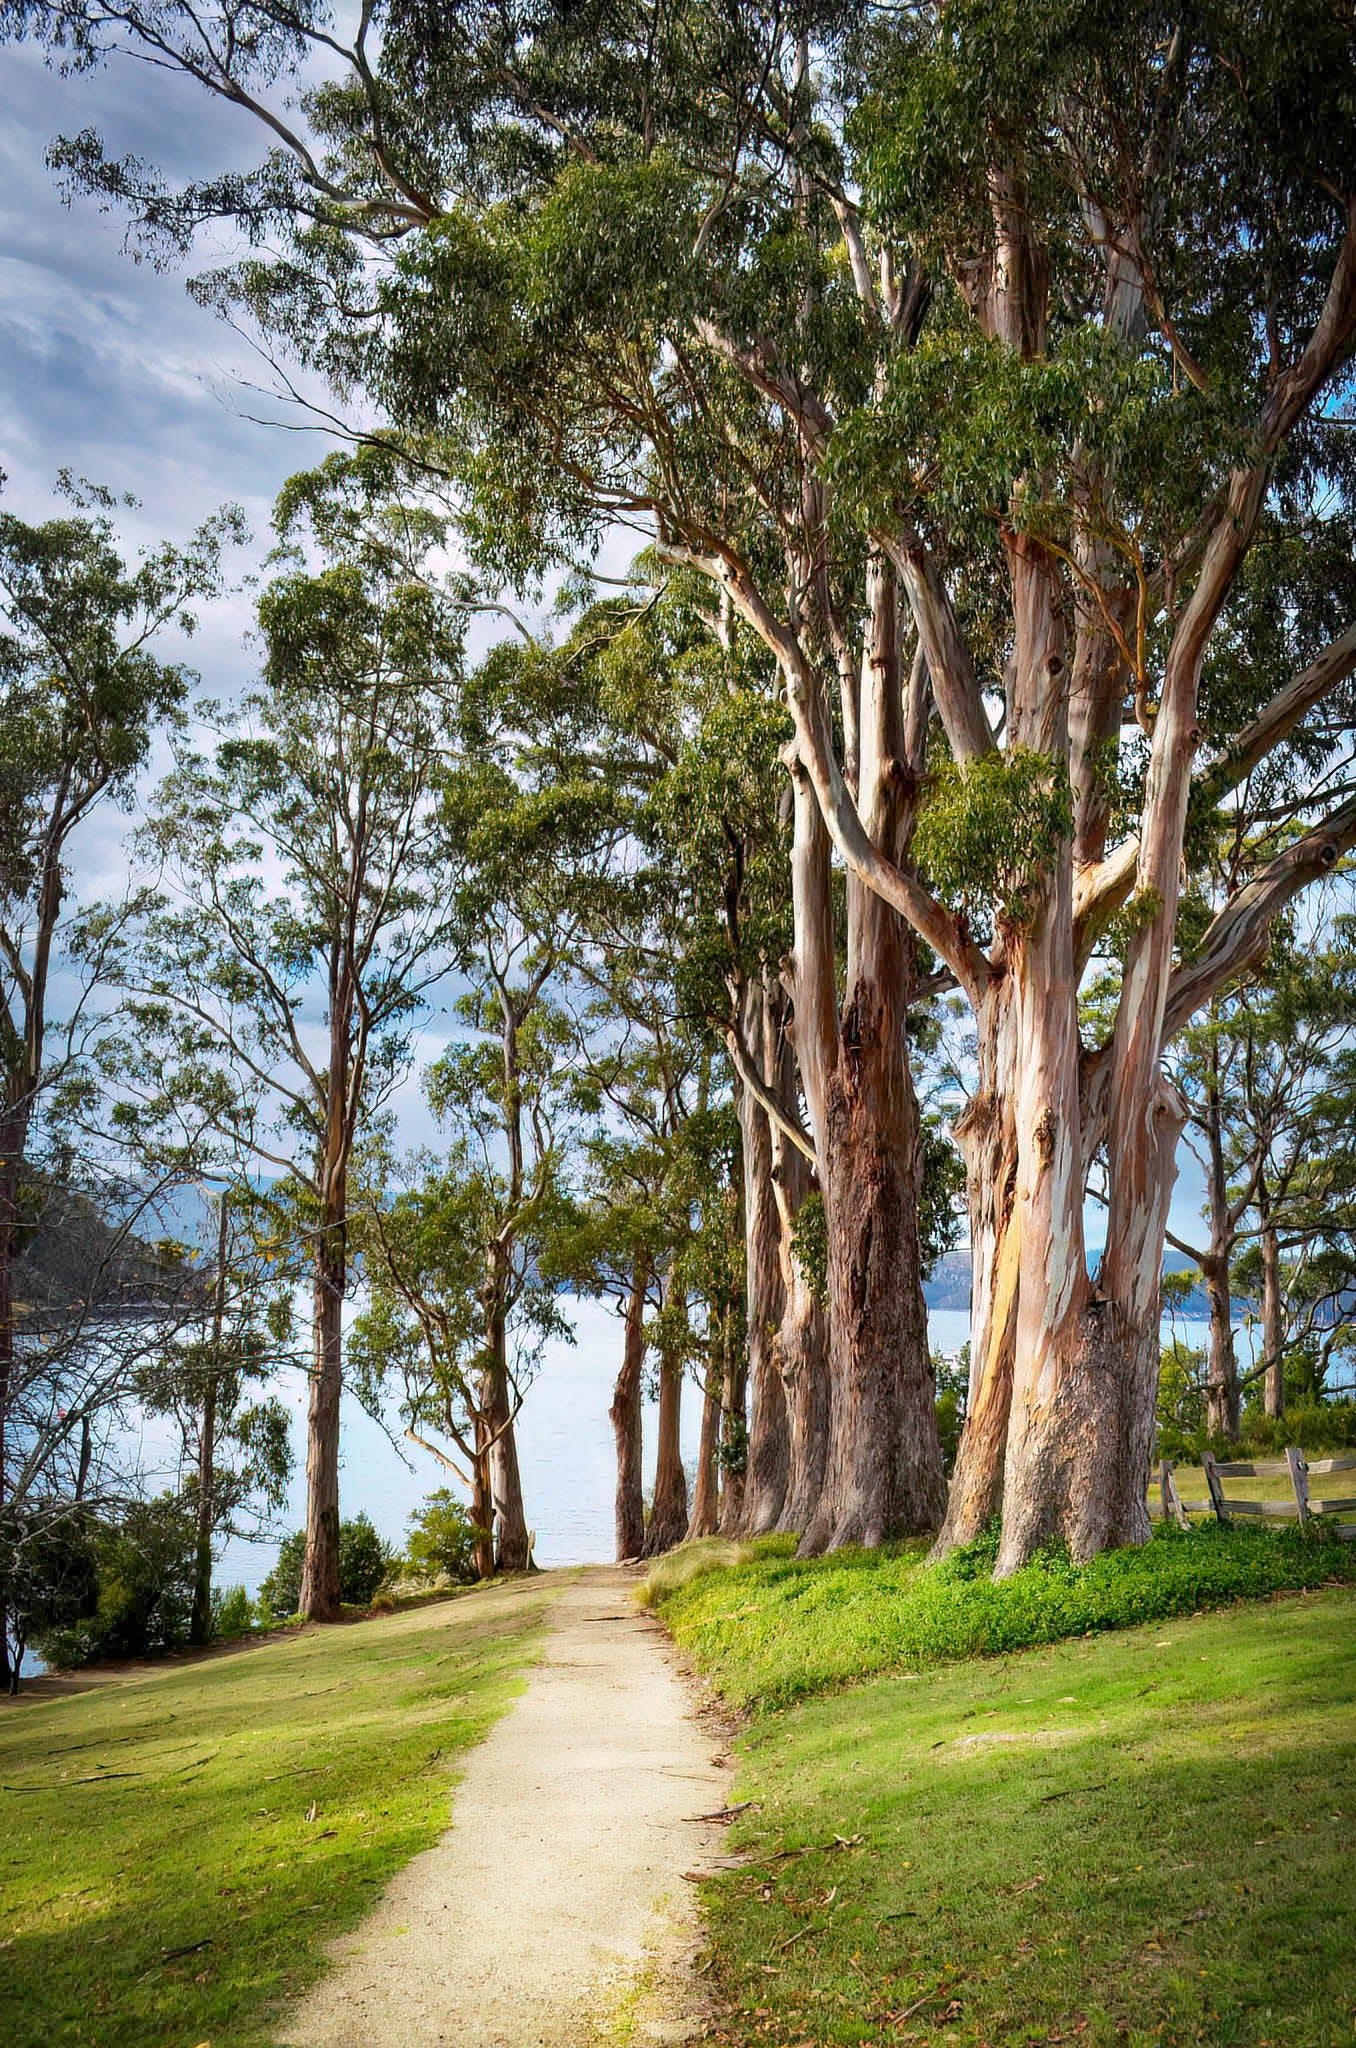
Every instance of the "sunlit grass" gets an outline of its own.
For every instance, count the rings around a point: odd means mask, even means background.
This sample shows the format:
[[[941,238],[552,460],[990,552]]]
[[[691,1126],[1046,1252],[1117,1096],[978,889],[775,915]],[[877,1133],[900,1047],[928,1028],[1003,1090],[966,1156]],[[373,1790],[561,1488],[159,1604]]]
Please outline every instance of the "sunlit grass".
[[[534,1578],[356,1625],[312,1631],[49,1703],[17,1703],[0,1714],[0,2027],[10,2048],[87,2044],[89,2048],[253,2048],[271,2038],[270,2016],[320,1968],[323,1946],[362,1917],[392,1874],[447,1825],[457,1760],[510,1701],[530,1660],[556,1583]]]
[[[912,2043],[961,2048],[1056,2042],[1104,2048],[1346,2048],[1356,2033],[1356,1898],[1351,1859],[1356,1816],[1356,1594],[1343,1590],[1267,1602],[856,1687],[757,1720],[743,1743],[737,1797],[755,1802],[729,1839],[750,1861],[706,1886],[712,1943],[708,1972],[725,2041],[754,2044]],[[819,1619],[805,1629],[810,1655]]]

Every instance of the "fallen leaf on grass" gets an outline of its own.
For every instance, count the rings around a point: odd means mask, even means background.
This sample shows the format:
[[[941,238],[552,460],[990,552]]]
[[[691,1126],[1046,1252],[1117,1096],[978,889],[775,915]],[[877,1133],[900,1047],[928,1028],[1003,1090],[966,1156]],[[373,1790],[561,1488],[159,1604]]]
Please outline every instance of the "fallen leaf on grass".
[[[1012,1893],[1017,1894],[1030,1892],[1044,1883],[1046,1879],[1045,1874],[1039,1873],[1026,1880],[1011,1887]]]

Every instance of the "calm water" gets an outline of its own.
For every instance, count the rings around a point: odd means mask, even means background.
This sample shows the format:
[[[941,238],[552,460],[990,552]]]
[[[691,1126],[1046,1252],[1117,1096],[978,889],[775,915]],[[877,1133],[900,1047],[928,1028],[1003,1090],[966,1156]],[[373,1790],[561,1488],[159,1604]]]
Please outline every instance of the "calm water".
[[[537,1532],[536,1558],[544,1566],[607,1561],[613,1557],[614,1454],[608,1408],[622,1345],[621,1318],[604,1304],[583,1299],[571,1305],[577,1343],[549,1345],[519,1420],[520,1459],[529,1525]],[[385,1538],[402,1548],[408,1519],[428,1494],[450,1478],[414,1445],[395,1443],[351,1400],[345,1399],[342,1436],[341,1511],[346,1518],[364,1510]],[[285,1376],[277,1389],[291,1411],[296,1464],[289,1500],[271,1539],[256,1541],[232,1540],[225,1545],[216,1568],[216,1583],[223,1588],[242,1583],[253,1595],[276,1559],[278,1537],[304,1522],[306,1381],[300,1372]],[[163,1425],[147,1423],[140,1439],[142,1462],[154,1485],[174,1482],[174,1448]],[[931,1347],[954,1355],[969,1338],[969,1317],[964,1311],[934,1311],[928,1316]],[[683,1445],[686,1460],[696,1461],[701,1399],[690,1383],[684,1393]],[[657,1410],[649,1403],[645,1413],[647,1468],[652,1465]],[[1191,1345],[1204,1344],[1206,1325],[1179,1320],[1178,1331]],[[40,1667],[26,1659],[27,1672]]]

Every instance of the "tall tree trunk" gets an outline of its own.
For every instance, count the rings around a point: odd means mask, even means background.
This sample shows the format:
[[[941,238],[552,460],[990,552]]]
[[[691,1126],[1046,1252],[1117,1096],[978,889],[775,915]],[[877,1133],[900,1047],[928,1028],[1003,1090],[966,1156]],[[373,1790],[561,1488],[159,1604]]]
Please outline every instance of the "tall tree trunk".
[[[685,1536],[688,1541],[716,1534],[719,1519],[718,1455],[721,1435],[721,1395],[725,1361],[717,1355],[709,1355],[706,1366],[697,1468],[688,1522]]]
[[[681,1408],[683,1368],[682,1351],[673,1339],[667,1339],[661,1350],[656,1474],[652,1510],[642,1554],[651,1558],[682,1542],[688,1524],[687,1486],[681,1453]]]
[[[196,1509],[195,1572],[189,1634],[190,1644],[202,1646],[208,1641],[211,1629],[212,1541],[214,1518],[214,1461],[218,1388],[217,1374],[212,1372],[204,1394],[199,1429],[198,1490]]]
[[[5,1148],[0,1163],[0,1513],[9,1500],[10,1412],[14,1397],[14,1314],[13,1275],[17,1249],[19,1210],[19,1178],[23,1137],[15,1131],[11,1117],[0,1128],[0,1144]],[[17,1689],[18,1665],[11,1674],[10,1637],[10,1609],[3,1562],[3,1549],[0,1545],[0,1687]]]
[[[1272,1215],[1270,1193],[1264,1180],[1258,1180],[1257,1203],[1261,1225],[1259,1237],[1263,1280],[1262,1319],[1264,1374],[1264,1410],[1267,1416],[1278,1419],[1285,1412],[1283,1291],[1278,1237]]]
[[[644,1317],[649,1276],[648,1263],[639,1256],[635,1263],[625,1313],[622,1367],[616,1380],[610,1412],[616,1451],[617,1476],[615,1502],[616,1555],[619,1562],[641,1556],[645,1538],[642,1462],[642,1386],[645,1349]]]
[[[747,1346],[750,1419],[741,1526],[744,1532],[755,1536],[776,1527],[786,1495],[789,1459],[788,1414],[774,1338],[783,1314],[785,1293],[779,1256],[780,1224],[774,1180],[774,1145],[768,1117],[746,1088],[737,1088],[744,1184]],[[746,1041],[755,1052],[760,1049],[749,1026],[754,1003],[745,1003]],[[760,990],[756,997],[759,1040],[762,1036],[764,997]]]
[[[928,1345],[918,1232],[922,1161],[921,1122],[906,1050],[907,1005],[913,988],[916,941],[903,917],[854,876],[849,878],[846,994],[832,1065],[820,1093],[816,1131],[827,1235],[831,1404],[828,1455],[821,1498],[800,1546],[805,1554],[935,1530],[943,1517],[946,1489],[935,1411],[935,1379]],[[904,858],[911,823],[913,786],[898,654],[896,589],[892,570],[876,559],[870,573],[871,619],[861,673],[858,802],[873,844],[893,860]]]
[[[721,1391],[721,1429],[719,1459],[719,1501],[718,1526],[720,1534],[733,1538],[741,1532],[744,1525],[748,1448],[748,1353],[737,1332],[738,1314],[735,1305],[729,1304],[724,1315],[723,1372]]]
[[[516,1433],[506,1364],[501,1351],[488,1370],[486,1407],[492,1433],[490,1456],[498,1566],[501,1571],[526,1571],[531,1567],[530,1534],[526,1520],[516,1442]]]
[[[977,1017],[978,1086],[952,1131],[965,1162],[971,1245],[970,1378],[965,1419],[935,1557],[974,1539],[1000,1509],[1014,1372],[1020,1241],[1015,1224],[1017,1137],[1013,1098],[1009,1088],[1014,1011],[1006,978],[991,988]]]
[[[831,1408],[828,1454],[819,1504],[801,1543],[805,1555],[849,1544],[876,1545],[890,1537],[935,1530],[945,1506],[945,1483],[935,1415],[935,1379],[929,1354],[917,1230],[921,1135],[897,995],[905,985],[902,956],[911,943],[897,915],[875,898],[861,907],[862,923],[881,922],[882,972],[860,974],[843,1021],[843,1050],[831,1084],[822,1161],[828,1257]]]
[[[230,1202],[225,1193],[220,1200],[211,1357],[199,1426],[196,1520],[195,1577],[189,1636],[190,1643],[203,1646],[209,1639],[211,1620],[212,1543],[215,1519],[215,1457],[216,1423],[225,1318]]]
[[[330,1622],[340,1618],[339,1511],[339,1453],[342,1376],[342,1315],[345,1287],[345,1264],[340,1230],[337,1246],[332,1229],[322,1229],[316,1256],[313,1292],[314,1357],[308,1414],[306,1540],[299,1609],[311,1621]]]
[[[475,1451],[471,1462],[472,1490],[470,1513],[474,1534],[474,1557],[478,1578],[486,1582],[496,1575],[496,1562],[494,1535],[494,1497],[489,1446],[491,1430],[483,1409],[475,1417]]]

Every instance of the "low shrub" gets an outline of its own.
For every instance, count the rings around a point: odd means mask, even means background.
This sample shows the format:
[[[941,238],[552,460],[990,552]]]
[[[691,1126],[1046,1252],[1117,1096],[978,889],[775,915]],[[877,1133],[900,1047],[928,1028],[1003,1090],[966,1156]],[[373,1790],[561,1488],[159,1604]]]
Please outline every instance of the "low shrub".
[[[235,1640],[252,1632],[256,1624],[255,1606],[244,1586],[239,1585],[224,1589],[215,1590],[212,1597],[211,1632],[213,1639],[223,1641]]]
[[[396,1550],[378,1534],[368,1515],[362,1514],[340,1525],[339,1544],[340,1598],[346,1604],[367,1607],[392,1573],[398,1560]],[[296,1531],[283,1540],[274,1569],[261,1583],[259,1599],[261,1610],[272,1619],[284,1619],[299,1612],[306,1542],[304,1531]]]
[[[476,1531],[465,1506],[448,1488],[435,1490],[409,1520],[406,1550],[409,1574],[432,1583],[442,1578],[454,1584],[473,1584],[477,1578],[475,1554]]]
[[[755,1545],[753,1558],[719,1573],[692,1571],[671,1586],[657,1585],[653,1597],[678,1642],[689,1650],[735,1705],[766,1709],[874,1674],[1020,1650],[1030,1646],[1195,1612],[1242,1599],[1356,1580],[1356,1547],[1320,1532],[1208,1526],[1185,1532],[1163,1527],[1142,1549],[1110,1551],[1079,1567],[1053,1548],[1005,1581],[992,1580],[997,1534],[986,1535],[937,1566],[927,1566],[922,1543],[803,1561],[787,1555],[785,1543]]]
[[[1222,1461],[1279,1457],[1291,1444],[1313,1455],[1338,1454],[1356,1447],[1356,1401],[1344,1400],[1293,1405],[1281,1417],[1272,1418],[1255,1409],[1245,1412],[1237,1441],[1211,1436],[1202,1428],[1185,1428],[1169,1423],[1160,1427],[1158,1445],[1160,1455],[1179,1463],[1198,1464],[1207,1449]]]
[[[195,1573],[196,1535],[193,1513],[184,1501],[168,1493],[150,1501],[132,1504],[113,1519],[91,1525],[97,1593],[91,1613],[66,1627],[33,1631],[33,1644],[51,1664],[67,1669],[101,1657],[138,1657],[163,1651],[188,1641]]]

